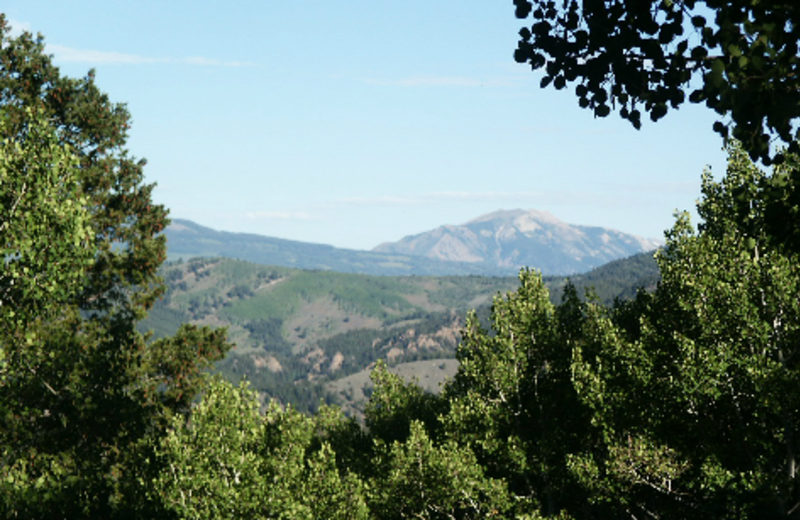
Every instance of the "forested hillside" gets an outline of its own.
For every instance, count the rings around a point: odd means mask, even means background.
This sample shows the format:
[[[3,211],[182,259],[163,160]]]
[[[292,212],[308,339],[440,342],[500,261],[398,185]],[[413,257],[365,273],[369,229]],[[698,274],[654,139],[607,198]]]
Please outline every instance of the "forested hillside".
[[[468,311],[475,310],[488,319],[489,307],[494,297],[517,289],[519,279],[471,276],[449,277],[381,277],[322,271],[308,271],[261,265],[218,257],[168,263],[160,272],[168,286],[164,297],[155,304],[148,317],[138,325],[141,332],[153,331],[155,339],[173,334],[184,323],[227,327],[228,339],[237,346],[215,367],[230,381],[246,378],[265,399],[274,398],[305,411],[315,411],[321,400],[345,406],[352,414],[364,411],[363,387],[343,391],[331,382],[356,374],[356,380],[370,387],[368,373],[378,359],[386,359],[391,367],[425,359],[455,359],[456,348]],[[644,253],[571,278],[580,295],[591,288],[604,303],[611,304],[615,298],[633,295],[638,287],[653,287],[658,275],[652,253]],[[438,392],[438,384],[445,375],[452,376],[454,364],[438,371],[428,365],[418,378],[434,377],[426,389]],[[555,302],[559,301],[566,279],[562,277],[546,278]]]

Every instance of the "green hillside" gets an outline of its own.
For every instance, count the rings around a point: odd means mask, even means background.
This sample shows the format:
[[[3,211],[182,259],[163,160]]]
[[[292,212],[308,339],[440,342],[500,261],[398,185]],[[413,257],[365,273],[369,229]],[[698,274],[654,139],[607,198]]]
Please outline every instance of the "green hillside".
[[[260,265],[231,259],[212,258],[170,263],[161,272],[170,289],[140,326],[141,330],[152,330],[154,339],[171,335],[185,322],[228,328],[229,339],[237,345],[236,350],[218,365],[218,370],[231,379],[248,378],[260,392],[305,409],[314,409],[322,396],[329,401],[338,399],[326,393],[324,383],[362,371],[380,358],[389,359],[392,365],[424,359],[452,357],[465,314],[470,309],[488,306],[495,294],[515,290],[518,279],[474,276],[452,277],[389,277],[351,274],[328,271],[309,271]]]
[[[342,405],[348,412],[357,413],[365,400],[364,386],[369,387],[368,372],[378,359],[386,359],[393,370],[403,374],[417,373],[418,378],[430,381],[428,390],[436,390],[439,381],[455,369],[449,364],[444,372],[417,362],[434,359],[452,360],[467,312],[474,309],[486,317],[494,295],[515,290],[518,285],[517,277],[459,276],[431,277],[413,276],[391,277],[273,267],[218,257],[168,263],[161,272],[169,288],[139,329],[152,332],[154,338],[170,336],[185,322],[228,328],[228,338],[238,346],[216,368],[232,381],[246,377],[264,397],[274,397],[305,410],[314,410],[321,399]],[[658,274],[651,254],[641,254],[600,267],[588,273],[570,277],[581,295],[590,285],[603,301],[611,304],[616,297],[634,294],[636,286],[654,286]],[[559,301],[566,277],[547,277],[553,300]]]

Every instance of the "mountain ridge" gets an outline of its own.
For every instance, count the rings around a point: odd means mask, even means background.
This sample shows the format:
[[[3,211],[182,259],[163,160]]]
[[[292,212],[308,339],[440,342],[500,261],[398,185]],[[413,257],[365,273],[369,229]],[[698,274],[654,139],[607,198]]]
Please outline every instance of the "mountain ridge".
[[[473,265],[427,259],[410,256],[340,248],[331,245],[311,243],[247,233],[218,231],[189,220],[174,218],[166,230],[168,259],[173,260],[181,259],[186,260],[196,257],[221,257],[232,258],[264,265],[271,265],[303,269],[336,271],[340,272],[392,276],[417,275],[462,275],[485,274],[500,276],[514,275],[512,271],[493,268],[488,265]]]
[[[488,263],[503,269],[516,270],[530,265],[547,274],[571,274],[587,271],[611,261],[638,253],[655,249],[662,244],[658,241],[644,238],[603,227],[567,224],[546,211],[517,209],[513,210],[500,210],[477,217],[461,225],[442,225],[430,231],[408,236],[396,242],[382,243],[371,251],[376,252],[413,255],[431,259],[469,263]]]
[[[444,225],[429,231],[405,237],[396,242],[385,242],[368,251],[339,248],[331,245],[310,243],[255,234],[218,231],[185,219],[175,219],[165,231],[169,259],[187,259],[195,257],[226,257],[267,265],[385,276],[438,276],[461,275],[515,276],[523,266],[537,269],[545,275],[568,275],[587,271],[614,260],[657,248],[660,244],[656,241],[597,226],[582,226],[565,223],[545,210],[497,210],[480,216],[460,225]]]

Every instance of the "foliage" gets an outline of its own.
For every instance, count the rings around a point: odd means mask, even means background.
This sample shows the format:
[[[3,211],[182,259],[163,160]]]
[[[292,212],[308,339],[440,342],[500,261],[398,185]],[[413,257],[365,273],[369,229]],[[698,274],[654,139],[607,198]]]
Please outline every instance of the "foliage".
[[[374,497],[373,508],[378,518],[447,518],[480,519],[498,517],[510,509],[510,502],[504,484],[501,480],[487,479],[481,466],[470,449],[459,445],[452,440],[438,445],[431,440],[421,422],[412,421],[409,436],[403,443],[395,441],[387,451],[385,463],[387,467],[385,478],[381,478]]]
[[[564,0],[514,0],[518,18],[534,18],[531,28],[522,28],[515,60],[545,71],[541,85],[564,89],[568,83],[577,82],[575,92],[581,107],[591,109],[596,117],[604,117],[618,107],[620,116],[640,128],[643,110],[654,122],[686,102],[701,103],[730,120],[717,121],[713,128],[725,138],[731,137],[740,141],[753,159],[771,160],[770,135],[776,135],[797,153],[795,141],[800,135],[791,125],[800,115],[800,84],[798,46],[800,35],[800,10],[796,3],[784,0],[643,0],[634,2],[623,0]]]
[[[404,441],[409,437],[414,421],[424,424],[429,432],[435,432],[438,422],[438,416],[446,410],[447,403],[437,396],[423,392],[415,383],[405,384],[399,376],[389,373],[384,362],[379,362],[370,374],[375,387],[365,411],[367,425],[373,437],[384,443]]]
[[[731,149],[727,178],[716,184],[707,174],[703,181],[704,197],[697,208],[703,220],[696,233],[682,214],[670,234],[668,245],[658,258],[663,280],[657,291],[623,307],[619,312],[621,329],[616,338],[594,352],[581,354],[577,368],[584,401],[603,413],[599,420],[619,456],[636,445],[639,456],[613,462],[631,497],[631,508],[657,506],[679,517],[740,516],[787,517],[800,499],[796,478],[797,429],[800,418],[797,398],[800,380],[796,349],[800,338],[800,275],[796,254],[773,246],[765,232],[764,202],[757,189],[765,175],[752,165],[740,148]]]
[[[217,378],[209,385],[202,401],[193,412],[191,422],[177,416],[173,421],[171,431],[157,450],[165,468],[154,482],[153,491],[180,518],[204,519],[233,518],[354,518],[368,518],[362,481],[353,474],[339,472],[331,445],[317,432],[321,421],[330,418],[322,414],[315,420],[290,409],[282,410],[272,402],[264,416],[259,414],[259,406],[255,394],[244,385],[236,388]]]
[[[588,414],[571,385],[571,350],[582,327],[584,305],[571,286],[567,287],[564,302],[559,308],[550,303],[548,293],[539,275],[524,270],[520,275],[520,289],[504,298],[497,297],[492,310],[492,335],[482,328],[473,315],[469,319],[457,354],[461,365],[458,374],[444,392],[451,411],[443,419],[448,436],[473,448],[490,477],[505,479],[511,493],[524,504],[539,504],[549,516],[569,506],[582,507],[586,498],[577,487],[567,469],[567,454],[585,450],[587,439],[591,439]]]
[[[0,189],[3,260],[0,282],[3,303],[0,332],[0,462],[0,510],[3,517],[39,517],[154,516],[158,505],[142,500],[141,473],[158,468],[145,465],[147,438],[161,435],[167,420],[175,413],[185,413],[201,384],[200,372],[229,348],[222,333],[187,325],[175,337],[149,344],[134,326],[163,290],[156,272],[164,256],[164,239],[156,236],[167,224],[165,208],[151,203],[152,186],[143,184],[142,162],[129,157],[124,147],[130,116],[123,105],[114,104],[95,86],[93,72],[79,80],[63,77],[44,52],[44,39],[26,33],[11,39],[5,19],[0,15],[0,105],[2,140]]]
[[[89,215],[88,202],[82,194],[77,178],[77,160],[68,147],[59,144],[58,137],[40,109],[30,107],[27,111],[28,123],[19,135],[9,135],[0,146],[0,258],[4,259],[0,278],[0,328],[5,335],[37,316],[52,312],[52,307],[75,296],[72,289],[81,283],[93,251],[90,245],[93,235],[88,223]],[[0,115],[0,135],[8,135],[4,110]]]

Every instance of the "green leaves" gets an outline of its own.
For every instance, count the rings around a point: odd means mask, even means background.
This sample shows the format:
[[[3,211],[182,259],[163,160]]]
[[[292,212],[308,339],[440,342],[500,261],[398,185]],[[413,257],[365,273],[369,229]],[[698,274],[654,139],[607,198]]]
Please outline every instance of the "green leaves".
[[[35,317],[52,314],[58,307],[76,295],[94,252],[88,201],[82,193],[78,180],[78,160],[68,147],[60,144],[55,130],[49,124],[43,111],[31,108],[27,110],[28,123],[23,134],[5,139],[0,145],[0,258],[4,259],[0,271],[0,332],[9,335]],[[0,136],[8,130],[7,118],[0,116]]]
[[[95,85],[93,71],[80,80],[62,77],[45,52],[43,38],[26,33],[12,38],[4,17],[0,15],[0,302],[0,483],[0,514],[5,517],[159,517],[158,505],[142,497],[145,473],[155,470],[145,439],[162,434],[170,416],[187,411],[202,383],[200,372],[229,348],[223,332],[187,327],[176,337],[150,346],[134,326],[163,290],[156,272],[165,255],[165,240],[157,235],[166,225],[166,209],[151,202],[152,186],[143,184],[142,162],[131,158],[124,148],[130,116],[123,105],[114,104]]]
[[[416,421],[411,424],[409,437],[404,443],[396,442],[391,445],[387,459],[388,473],[385,479],[381,480],[376,490],[375,509],[380,517],[419,518],[453,518],[478,519],[499,517],[509,509],[511,505],[504,483],[500,480],[485,478],[483,469],[470,449],[450,440],[438,446],[429,438],[422,423]]]
[[[331,445],[319,437],[317,421],[290,409],[282,410],[272,402],[264,415],[260,415],[258,397],[244,385],[237,388],[219,379],[212,379],[202,401],[192,412],[191,421],[178,416],[172,420],[170,432],[161,442],[156,451],[164,469],[153,482],[152,493],[180,518],[208,519],[225,518],[332,518],[368,518],[363,483],[356,475],[339,471]]]
[[[638,130],[641,120],[633,115],[643,109],[655,122],[667,114],[667,107],[677,108],[685,102],[685,90],[701,81],[703,95],[693,95],[688,98],[693,103],[702,102],[721,116],[721,120],[752,158],[769,164],[775,156],[768,143],[775,136],[791,147],[800,135],[792,123],[800,117],[800,58],[797,51],[800,38],[800,13],[793,3],[781,0],[677,1],[648,0],[639,2],[616,0],[556,3],[549,0],[516,0],[515,5],[518,18],[527,18],[533,13],[532,29],[523,28],[514,57],[517,62],[530,64],[533,70],[547,64],[541,87],[552,84],[559,90],[568,82],[577,81],[594,94],[610,88],[610,104],[578,93],[580,107],[592,109],[595,117],[605,117],[612,106]],[[713,15],[713,24],[706,19],[710,10]]]

